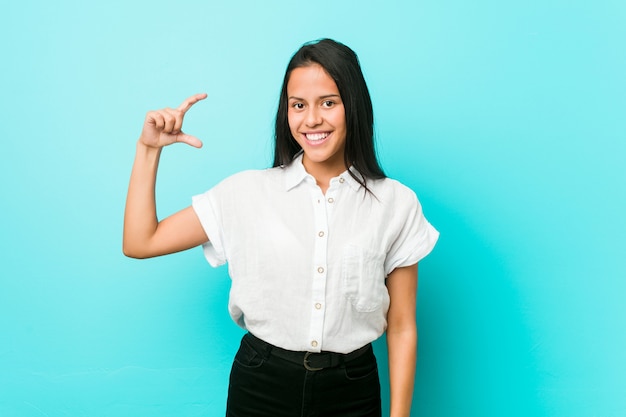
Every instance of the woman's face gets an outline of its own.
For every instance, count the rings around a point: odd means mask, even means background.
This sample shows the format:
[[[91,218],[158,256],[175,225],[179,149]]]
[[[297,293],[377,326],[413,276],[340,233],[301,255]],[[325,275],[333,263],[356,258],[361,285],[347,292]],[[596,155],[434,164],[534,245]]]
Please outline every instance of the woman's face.
[[[345,109],[337,87],[334,81],[319,64],[313,64],[308,66],[294,69],[291,73],[287,86],[288,108],[288,121],[291,133],[304,152],[303,163],[308,172],[313,175],[319,174],[336,176],[346,170],[344,158],[346,135]]]

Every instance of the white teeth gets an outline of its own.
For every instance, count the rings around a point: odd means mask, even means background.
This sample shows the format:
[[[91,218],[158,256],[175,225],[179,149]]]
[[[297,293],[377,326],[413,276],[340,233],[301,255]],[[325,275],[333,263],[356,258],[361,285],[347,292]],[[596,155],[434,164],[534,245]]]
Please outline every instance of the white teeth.
[[[325,139],[329,134],[330,133],[315,133],[313,134],[306,134],[307,141],[308,140],[313,141],[317,141]]]

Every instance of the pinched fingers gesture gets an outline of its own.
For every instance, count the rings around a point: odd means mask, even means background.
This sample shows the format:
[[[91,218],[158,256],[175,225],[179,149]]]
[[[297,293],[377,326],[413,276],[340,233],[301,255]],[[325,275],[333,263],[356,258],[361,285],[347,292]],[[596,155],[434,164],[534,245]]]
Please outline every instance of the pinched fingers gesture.
[[[166,108],[159,110],[148,112],[145,119],[143,129],[139,140],[146,146],[158,148],[169,145],[173,143],[180,142],[199,148],[203,145],[197,137],[186,134],[182,131],[183,120],[186,113],[193,105],[207,97],[206,93],[202,93],[191,96],[184,101],[176,108]]]

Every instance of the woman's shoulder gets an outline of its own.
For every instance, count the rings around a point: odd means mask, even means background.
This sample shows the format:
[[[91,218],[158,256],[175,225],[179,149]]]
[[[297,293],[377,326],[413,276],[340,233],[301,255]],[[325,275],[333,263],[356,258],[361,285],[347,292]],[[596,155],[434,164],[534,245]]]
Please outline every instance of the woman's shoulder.
[[[281,168],[268,168],[264,169],[250,169],[238,172],[226,177],[217,184],[215,188],[222,189],[226,188],[229,189],[235,188],[240,191],[256,190],[274,182],[280,177],[281,172]]]
[[[378,198],[384,197],[385,199],[392,198],[395,202],[410,201],[417,200],[416,193],[408,186],[396,179],[386,177],[380,179],[368,180],[367,186]]]

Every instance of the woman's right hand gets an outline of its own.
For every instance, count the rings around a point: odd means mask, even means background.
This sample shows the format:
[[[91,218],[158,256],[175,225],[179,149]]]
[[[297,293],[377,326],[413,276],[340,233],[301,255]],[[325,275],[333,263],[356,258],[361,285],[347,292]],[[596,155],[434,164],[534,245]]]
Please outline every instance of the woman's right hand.
[[[188,98],[176,109],[167,108],[147,113],[141,135],[137,145],[137,150],[129,184],[124,220],[123,243],[123,253],[130,257],[141,258],[157,256],[180,251],[202,244],[209,239],[192,207],[190,206],[160,221],[156,218],[155,185],[161,147],[178,142],[182,142],[195,147],[201,147],[202,143],[198,138],[183,133],[182,127],[185,114],[196,103],[206,98],[207,94],[197,94]]]
[[[179,107],[175,109],[169,108],[148,112],[145,119],[142,132],[139,140],[143,145],[154,148],[160,148],[177,142],[181,142],[197,148],[202,147],[202,142],[194,136],[185,134],[182,130],[183,119],[186,113],[193,105],[207,97],[207,93],[200,93],[192,96],[183,101]]]

